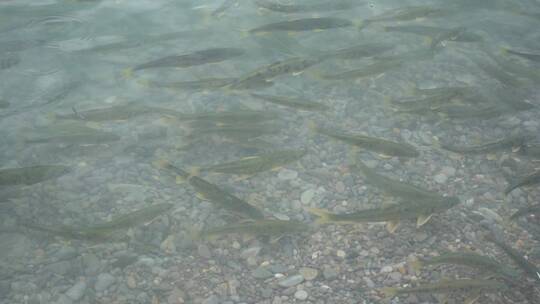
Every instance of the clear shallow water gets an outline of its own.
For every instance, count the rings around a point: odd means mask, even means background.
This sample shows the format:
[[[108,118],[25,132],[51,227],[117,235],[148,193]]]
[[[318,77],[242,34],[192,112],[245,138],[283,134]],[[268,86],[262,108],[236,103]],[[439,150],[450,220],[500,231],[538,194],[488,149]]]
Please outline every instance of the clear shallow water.
[[[453,252],[474,251],[520,270],[501,249],[484,238],[492,232],[538,266],[538,220],[530,214],[509,224],[505,219],[518,209],[533,205],[538,201],[537,186],[521,187],[506,196],[503,192],[511,181],[535,171],[538,155],[525,148],[538,142],[538,61],[500,51],[504,48],[526,54],[540,54],[537,2],[460,1],[450,4],[439,1],[352,1],[359,5],[343,10],[319,9],[310,1],[289,1],[280,3],[306,5],[294,14],[263,9],[254,1],[234,1],[217,15],[221,1],[0,1],[0,136],[2,168],[30,168],[27,174],[1,178],[0,298],[3,303],[375,303],[383,300],[382,287],[409,287],[446,278],[484,278],[476,269],[446,264],[415,271],[409,266],[417,259]],[[433,215],[428,222],[417,229],[414,216],[403,220],[392,234],[376,220],[351,225],[320,225],[310,207],[338,214],[411,202],[386,186],[351,165],[360,160],[380,175],[446,196],[457,197],[461,204]],[[303,156],[286,162],[282,156],[262,172],[252,175],[213,173],[198,169],[280,150],[306,150]],[[477,303],[535,303],[539,295],[534,280],[522,272],[506,292],[483,291]],[[324,128],[412,145],[419,155],[405,158],[395,151],[363,146],[358,149],[342,140],[320,134]],[[260,210],[266,219],[281,220],[280,228],[292,223],[309,224],[309,231],[272,234],[246,218],[242,205],[231,207],[221,199],[230,194]],[[320,17],[349,21],[349,25],[323,29],[250,33],[252,29],[277,22]],[[471,86],[472,95],[443,95],[418,108],[400,107],[397,102],[413,101],[430,95],[424,89]],[[486,148],[475,154],[450,152],[444,145],[464,148],[517,135],[527,135],[526,141]],[[210,240],[200,236],[203,232],[233,224],[254,224],[240,229],[256,236],[226,233]],[[419,16],[373,20],[387,11],[421,5]],[[439,303],[431,293],[397,296],[394,303]],[[293,58],[314,60],[306,68],[290,64],[278,72],[269,72],[268,64]],[[187,181],[176,181],[174,172],[163,167],[164,160],[188,172]],[[45,173],[32,166],[66,166],[66,173]],[[285,105],[254,97],[252,93],[285,97]],[[365,73],[372,64],[397,60],[398,65]],[[359,46],[354,58],[340,57],[338,50]],[[460,289],[448,297],[457,304],[470,294]],[[293,98],[325,106],[317,109],[290,103]],[[154,67],[156,59],[191,54]],[[218,113],[203,122],[193,118],[194,113]],[[219,112],[249,113],[226,121]],[[197,185],[192,174],[221,189]],[[200,88],[184,82],[214,79]],[[231,54],[199,52],[217,48],[227,48]],[[170,204],[166,211],[147,211],[159,204]],[[245,111],[262,111],[275,119],[252,119],[261,113]],[[334,76],[349,71],[359,71],[353,76]],[[137,70],[140,65],[150,62],[150,68]],[[93,109],[110,109],[104,112],[86,112]],[[441,8],[442,15],[428,12]]]

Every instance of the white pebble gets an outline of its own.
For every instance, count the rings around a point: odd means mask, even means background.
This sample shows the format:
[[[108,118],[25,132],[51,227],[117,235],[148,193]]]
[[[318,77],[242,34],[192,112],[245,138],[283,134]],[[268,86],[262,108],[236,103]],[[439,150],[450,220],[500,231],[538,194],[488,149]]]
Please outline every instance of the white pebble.
[[[307,299],[308,295],[308,293],[304,290],[298,290],[294,295],[295,298],[302,301]]]

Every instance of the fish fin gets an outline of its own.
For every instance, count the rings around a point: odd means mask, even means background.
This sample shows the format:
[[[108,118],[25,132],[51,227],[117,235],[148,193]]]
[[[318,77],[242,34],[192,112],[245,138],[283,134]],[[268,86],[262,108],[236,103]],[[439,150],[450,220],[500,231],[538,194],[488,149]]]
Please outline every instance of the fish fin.
[[[392,298],[397,295],[398,289],[393,287],[384,287],[380,289],[380,292],[382,292],[385,298]]]
[[[199,175],[201,171],[201,167],[198,167],[194,166],[189,169],[189,174],[190,178],[192,176],[197,176]]]
[[[394,220],[396,221],[390,221],[386,223],[386,228],[389,233],[394,233],[398,227],[399,225],[399,220]]]
[[[428,222],[430,218],[431,218],[433,214],[426,215],[422,215],[422,214],[417,217],[417,228],[421,227],[423,225]]]
[[[208,201],[207,197],[203,194],[205,193],[197,192],[196,195],[196,197],[200,199],[200,200],[207,201]]]
[[[317,225],[318,224],[326,224],[332,222],[331,217],[331,213],[328,212],[328,211],[318,208],[305,208],[305,210],[314,215],[318,217],[315,221]]]
[[[380,158],[385,159],[391,159],[393,156],[382,153],[378,153],[380,154],[377,154]]]
[[[134,72],[133,68],[127,68],[122,71],[122,75],[124,79],[128,79],[133,78],[133,74]]]

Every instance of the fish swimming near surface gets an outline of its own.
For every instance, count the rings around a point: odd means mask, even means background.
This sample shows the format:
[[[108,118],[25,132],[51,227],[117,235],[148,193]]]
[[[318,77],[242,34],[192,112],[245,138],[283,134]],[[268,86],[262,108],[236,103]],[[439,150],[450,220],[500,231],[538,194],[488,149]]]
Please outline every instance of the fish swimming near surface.
[[[335,80],[356,79],[368,77],[375,76],[382,74],[387,71],[393,69],[397,69],[403,65],[403,61],[398,59],[399,60],[380,60],[372,64],[366,66],[362,68],[356,69],[334,74],[327,74],[321,75],[321,79],[331,80]]]
[[[303,98],[297,97],[280,96],[263,94],[251,93],[250,95],[258,99],[264,100],[268,102],[288,107],[308,111],[324,111],[329,110],[329,106],[322,103],[318,102],[311,101]]]
[[[272,11],[286,13],[302,13],[326,11],[341,10],[346,10],[351,9],[359,5],[353,1],[348,1],[338,0],[323,2],[319,2],[307,4],[283,4],[276,1],[260,0],[254,0],[255,4],[260,8],[266,9]]]
[[[262,212],[257,208],[230,193],[211,183],[197,176],[191,174],[179,168],[174,166],[167,161],[161,160],[156,162],[156,166],[160,168],[165,169],[177,175],[181,178],[186,180],[193,188],[201,199],[209,201],[217,206],[242,216],[254,219],[262,219],[264,216]]]
[[[60,119],[82,120],[99,122],[106,121],[110,121],[125,120],[139,116],[153,113],[174,116],[180,115],[180,113],[173,110],[162,108],[154,107],[133,103],[127,103],[129,104],[117,105],[105,108],[101,108],[79,111],[73,109],[73,113],[67,114],[55,114],[53,118]]]
[[[523,254],[511,247],[501,240],[492,235],[488,235],[485,239],[493,243],[498,247],[504,251],[529,277],[539,282],[540,282],[540,270],[533,264],[524,258]]]
[[[503,52],[509,54],[515,55],[520,57],[528,59],[528,60],[540,62],[540,53],[530,53],[518,51],[510,49],[503,49]]]
[[[70,168],[66,166],[60,165],[40,165],[36,166],[15,168],[0,169],[0,186],[27,185],[31,185],[39,183],[43,181],[51,179],[55,179],[70,172]]]
[[[260,33],[280,31],[296,32],[307,31],[324,30],[347,27],[353,26],[353,22],[349,20],[339,18],[331,17],[318,17],[314,18],[308,18],[298,19],[287,21],[279,22],[268,24],[249,30],[249,33],[255,34]]]
[[[192,53],[180,55],[173,55],[154,60],[138,65],[131,69],[126,70],[125,73],[128,77],[133,72],[141,70],[159,68],[184,68],[206,64],[219,62],[243,55],[246,51],[236,48],[210,48],[212,49],[207,49],[196,51]]]

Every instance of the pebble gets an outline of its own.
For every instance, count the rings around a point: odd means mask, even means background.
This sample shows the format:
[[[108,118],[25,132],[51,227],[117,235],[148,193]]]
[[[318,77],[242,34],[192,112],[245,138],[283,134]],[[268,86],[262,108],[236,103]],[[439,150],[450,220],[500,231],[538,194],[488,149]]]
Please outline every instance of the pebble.
[[[298,172],[292,170],[286,169],[282,169],[278,174],[278,178],[281,180],[291,180],[297,178],[298,174]]]
[[[455,175],[456,171],[456,169],[452,167],[447,166],[443,166],[441,170],[441,174],[443,174],[449,177],[451,177]]]
[[[264,267],[259,267],[252,271],[252,276],[257,279],[266,279],[273,276],[272,272],[271,272]]]
[[[303,276],[305,280],[310,281],[315,279],[318,275],[318,270],[314,268],[307,267],[303,267],[299,269],[299,273]]]
[[[389,273],[393,271],[393,270],[392,266],[385,266],[383,267],[382,267],[380,271],[382,272],[380,273]]]
[[[448,178],[445,174],[441,173],[434,175],[434,181],[440,184],[443,184],[447,182]]]
[[[332,267],[328,266],[323,269],[323,275],[325,279],[330,280],[336,278],[338,275],[338,270]]]
[[[393,272],[389,274],[390,279],[395,282],[399,282],[401,280],[402,274],[399,272]]]
[[[279,286],[287,288],[290,287],[297,285],[303,282],[304,281],[304,277],[302,275],[298,274],[297,275],[293,275],[285,278],[279,281],[278,284]]]
[[[304,290],[298,290],[294,295],[295,298],[302,301],[306,300],[308,296],[308,293]]]
[[[310,205],[309,204],[313,198],[315,194],[315,192],[313,189],[309,189],[305,191],[301,194],[301,196],[300,201],[301,199],[302,204],[306,205]]]
[[[106,290],[116,281],[115,277],[108,273],[103,273],[99,275],[98,274],[97,280],[95,284],[95,290],[99,292],[105,291]]]
[[[340,258],[344,258],[346,257],[346,253],[342,250],[337,250],[336,255]]]
[[[71,300],[76,301],[80,300],[84,295],[85,289],[86,291],[87,286],[86,281],[82,280],[73,285],[70,289],[66,290],[68,291],[64,294],[71,299]]]
[[[210,250],[207,245],[202,244],[200,246],[199,244],[197,251],[201,257],[208,259],[212,258],[211,257],[211,253]]]

